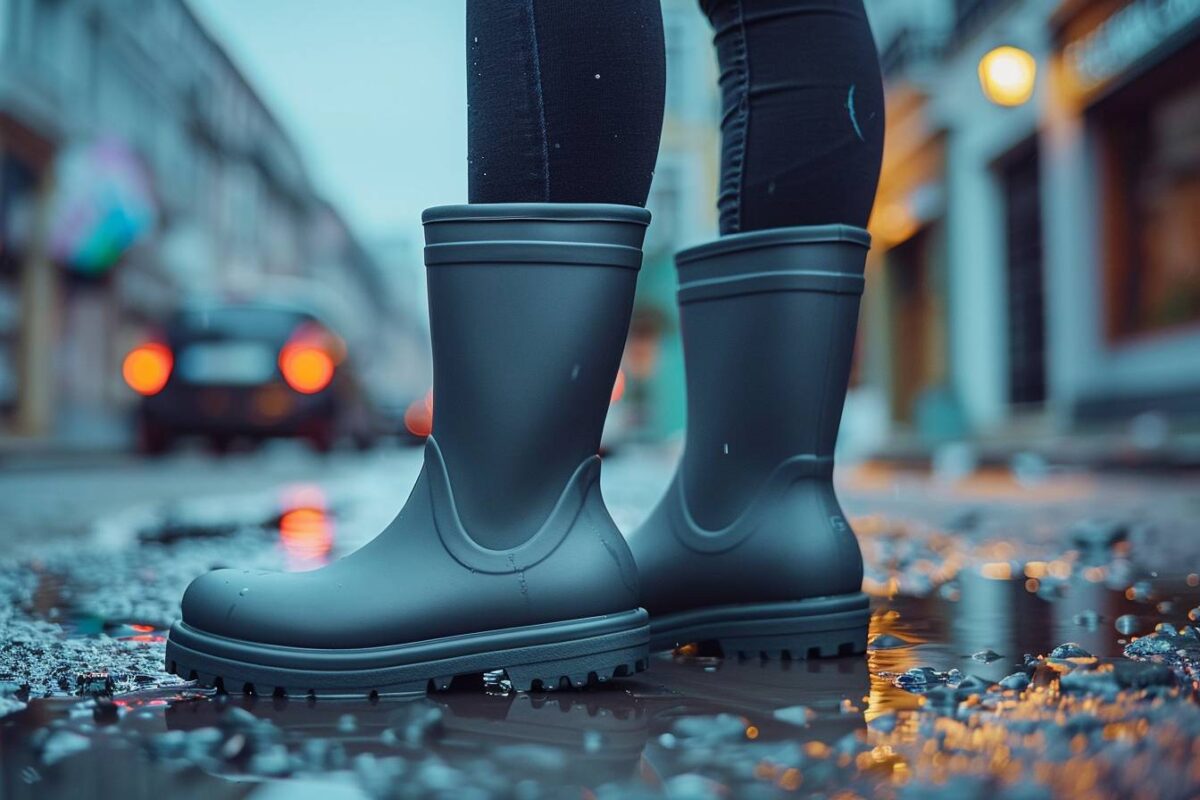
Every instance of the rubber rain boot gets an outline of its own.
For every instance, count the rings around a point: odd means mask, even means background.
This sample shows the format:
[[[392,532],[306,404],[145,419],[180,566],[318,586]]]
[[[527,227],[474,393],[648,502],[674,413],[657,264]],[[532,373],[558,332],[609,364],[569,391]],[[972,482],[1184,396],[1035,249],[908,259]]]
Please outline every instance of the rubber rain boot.
[[[515,689],[579,686],[644,669],[648,655],[647,613],[639,608],[636,566],[600,495],[597,449],[627,331],[649,213],[637,207],[569,204],[499,204],[439,207],[424,213],[436,411],[422,471],[399,515],[379,536],[359,550],[317,571],[284,574],[236,569],[219,569],[194,580],[182,599],[182,618],[168,633],[167,670],[230,691],[308,695],[367,695],[444,689],[456,675],[505,670]]]
[[[862,554],[831,485],[835,444],[849,377],[869,234],[858,228],[836,225],[767,230],[729,236],[678,254],[679,296],[688,399],[687,439],[680,466],[664,498],[630,539],[641,581],[643,604],[651,614],[652,650],[715,640],[725,654],[801,658],[863,652],[869,619],[868,598],[861,592]]]

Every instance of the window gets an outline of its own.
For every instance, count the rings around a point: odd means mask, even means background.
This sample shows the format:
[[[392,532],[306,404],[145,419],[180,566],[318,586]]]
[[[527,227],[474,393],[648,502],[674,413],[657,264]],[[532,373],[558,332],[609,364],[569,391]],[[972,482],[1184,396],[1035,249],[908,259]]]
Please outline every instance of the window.
[[[1200,177],[1200,48],[1185,48],[1181,53],[1100,104],[1094,114],[1100,132],[1108,318],[1109,337],[1116,341],[1200,323]]]
[[[894,247],[887,255],[887,279],[891,337],[891,410],[893,421],[917,423],[923,398],[942,381],[944,374],[943,321],[934,265],[935,233],[930,227],[921,229],[906,241]]]
[[[1013,4],[1013,0],[954,0],[954,30],[955,38],[961,41],[971,36],[1004,9]]]
[[[1013,405],[1024,406],[1043,403],[1046,398],[1044,280],[1042,234],[1042,209],[1040,200],[1039,155],[1035,141],[1017,147],[1000,166],[1005,208],[1006,256],[1006,282],[1008,346],[1009,400]]]

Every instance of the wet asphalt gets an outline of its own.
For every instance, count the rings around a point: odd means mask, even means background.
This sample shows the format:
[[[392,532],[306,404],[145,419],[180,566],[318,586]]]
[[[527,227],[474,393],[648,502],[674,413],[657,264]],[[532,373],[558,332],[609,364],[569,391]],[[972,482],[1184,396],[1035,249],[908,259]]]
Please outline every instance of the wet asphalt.
[[[446,693],[368,702],[225,695],[197,689],[163,671],[163,639],[187,582],[214,566],[309,569],[367,542],[400,509],[420,465],[420,450],[396,448],[323,457],[283,444],[219,459],[190,451],[149,463],[126,456],[4,465],[0,478],[0,797],[595,797],[1194,797],[1200,794],[1200,708],[1196,701],[1200,644],[1200,480],[1189,476],[993,470],[953,482],[871,465],[844,470],[838,480],[869,565],[864,587],[875,599],[867,656],[808,661],[738,660],[696,646],[653,656],[650,672],[585,692],[514,693],[499,674],[460,680]],[[675,454],[663,449],[627,448],[605,459],[603,486],[616,520],[626,530],[642,518],[668,482]]]

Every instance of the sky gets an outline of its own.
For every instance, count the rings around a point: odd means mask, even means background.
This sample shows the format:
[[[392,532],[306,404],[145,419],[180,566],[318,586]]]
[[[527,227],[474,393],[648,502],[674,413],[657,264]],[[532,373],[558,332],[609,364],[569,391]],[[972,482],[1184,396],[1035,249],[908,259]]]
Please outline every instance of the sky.
[[[466,202],[465,20],[463,2],[420,0],[186,0],[195,13],[222,44],[299,147],[318,190],[340,209],[356,232],[373,240],[419,235],[419,212],[431,205]]]

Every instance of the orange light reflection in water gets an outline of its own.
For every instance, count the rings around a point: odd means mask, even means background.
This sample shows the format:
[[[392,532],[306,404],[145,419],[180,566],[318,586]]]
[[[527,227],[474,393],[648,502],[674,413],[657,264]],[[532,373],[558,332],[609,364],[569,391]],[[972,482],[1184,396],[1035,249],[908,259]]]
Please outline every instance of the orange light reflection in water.
[[[333,523],[328,513],[325,496],[320,487],[313,485],[292,486],[285,490],[283,506],[286,510],[281,514],[279,522],[280,542],[285,551],[289,567],[294,570],[312,569],[325,563],[332,548],[334,536]]]
[[[920,665],[918,656],[913,646],[923,642],[924,638],[909,629],[895,610],[882,610],[874,613],[870,619],[868,641],[873,642],[879,636],[892,636],[907,642],[908,646],[892,648],[869,648],[867,654],[870,682],[869,690],[863,715],[865,720],[869,722],[884,714],[919,709],[923,701],[921,697],[898,687],[881,673],[898,674]]]

